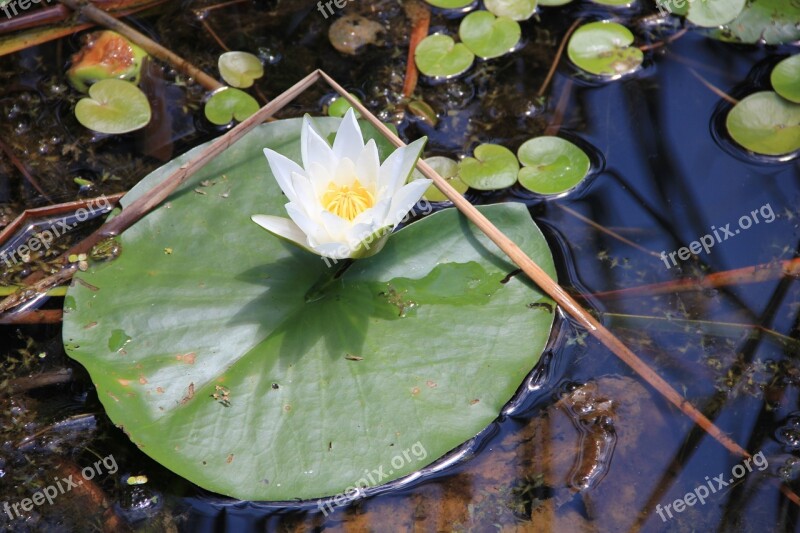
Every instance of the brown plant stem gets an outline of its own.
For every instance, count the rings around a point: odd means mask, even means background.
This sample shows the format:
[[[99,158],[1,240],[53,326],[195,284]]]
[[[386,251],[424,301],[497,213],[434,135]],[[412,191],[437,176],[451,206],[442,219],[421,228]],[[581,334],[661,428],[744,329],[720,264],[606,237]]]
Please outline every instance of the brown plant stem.
[[[148,37],[93,5],[76,0],[57,0],[81,15],[126,37],[156,58],[170,64],[179,71],[194,79],[208,91],[213,91],[223,88],[224,85],[170,50],[157,43]]]
[[[25,166],[16,156],[10,146],[0,139],[0,151],[2,151],[11,162],[14,167],[20,172],[28,183],[48,201],[52,201],[39,184],[35,177],[29,172]]]
[[[655,257],[660,258],[659,254],[653,251],[649,250],[634,242],[588,218],[576,211],[564,205],[556,203],[555,205],[566,212],[597,230],[610,236],[638,250]]]
[[[0,317],[0,325],[28,325],[51,324],[57,324],[61,322],[63,318],[63,311],[59,309],[53,309],[51,310],[32,310],[21,314],[4,317]]]
[[[547,75],[537,94],[538,97],[543,97],[555,73],[569,38],[578,26],[584,19],[578,17],[568,29],[563,37]]]
[[[14,379],[9,382],[7,393],[12,394],[21,393],[40,388],[52,385],[70,382],[73,378],[71,369],[64,368],[59,370],[44,373],[28,377]]]
[[[65,26],[34,28],[19,35],[9,35],[0,39],[0,56],[6,55],[73,34],[92,27],[94,23],[78,23]],[[154,0],[143,4],[120,11],[114,11],[113,15],[117,17],[123,17],[146,10],[164,3],[168,0]],[[64,9],[67,14],[64,20],[68,19],[72,12],[62,6],[57,7]],[[16,31],[14,27],[6,27],[7,32]],[[16,21],[17,17],[11,20]]]
[[[751,266],[715,273],[696,279],[682,279],[623,289],[611,291],[606,291],[592,294],[593,297],[604,299],[618,299],[634,297],[651,296],[718,288],[735,284],[744,284],[757,283],[787,277],[800,278],[800,258]]]
[[[418,70],[415,63],[415,54],[418,44],[427,36],[430,25],[430,10],[427,4],[418,0],[411,0],[405,4],[406,12],[411,20],[412,28],[410,37],[406,71],[402,95],[407,98],[410,98],[414,92],[418,81]]]

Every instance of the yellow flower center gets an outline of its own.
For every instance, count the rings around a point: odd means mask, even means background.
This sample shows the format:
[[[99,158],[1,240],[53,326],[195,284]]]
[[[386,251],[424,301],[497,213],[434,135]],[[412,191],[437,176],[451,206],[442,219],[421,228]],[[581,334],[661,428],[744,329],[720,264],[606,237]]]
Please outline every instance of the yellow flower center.
[[[336,215],[349,221],[354,220],[360,213],[374,206],[374,196],[356,179],[351,185],[341,186],[331,182],[322,197],[322,205],[328,211]]]

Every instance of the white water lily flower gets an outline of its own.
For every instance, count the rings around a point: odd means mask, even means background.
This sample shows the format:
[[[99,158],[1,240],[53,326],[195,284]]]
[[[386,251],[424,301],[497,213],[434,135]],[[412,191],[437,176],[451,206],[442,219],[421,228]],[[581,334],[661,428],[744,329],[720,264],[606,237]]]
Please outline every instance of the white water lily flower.
[[[270,232],[323,257],[337,259],[369,257],[381,249],[389,235],[421,197],[430,184],[430,180],[420,179],[405,184],[426,142],[424,138],[396,150],[381,165],[375,140],[371,140],[365,144],[353,111],[351,108],[342,120],[332,148],[312,126],[309,116],[304,117],[301,133],[301,151],[303,167],[284,156],[268,148],[263,149],[270,167],[279,185],[289,200],[285,207],[290,219],[266,215],[253,215],[252,220]]]

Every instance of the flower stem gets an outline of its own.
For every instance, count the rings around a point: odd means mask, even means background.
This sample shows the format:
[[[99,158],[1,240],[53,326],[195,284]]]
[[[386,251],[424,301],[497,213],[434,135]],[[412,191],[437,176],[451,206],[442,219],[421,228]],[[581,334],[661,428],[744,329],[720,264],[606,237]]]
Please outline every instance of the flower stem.
[[[325,297],[328,287],[341,278],[345,271],[352,265],[354,260],[349,258],[344,260],[337,269],[327,269],[320,278],[309,290],[305,296],[305,302],[308,303],[314,302],[322,299]]]

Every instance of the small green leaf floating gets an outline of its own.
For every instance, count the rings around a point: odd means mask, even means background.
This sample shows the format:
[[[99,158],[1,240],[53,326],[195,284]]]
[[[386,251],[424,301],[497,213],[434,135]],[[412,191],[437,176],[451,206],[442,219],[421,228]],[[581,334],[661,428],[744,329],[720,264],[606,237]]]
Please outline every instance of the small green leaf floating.
[[[206,118],[212,123],[220,126],[229,124],[234,119],[241,122],[258,111],[259,107],[258,102],[251,96],[245,92],[234,88],[225,88],[214,93],[207,102],[204,110]]]
[[[521,145],[518,151],[518,157],[523,166],[519,172],[519,182],[524,188],[535,193],[547,195],[560,194],[568,191],[578,185],[588,174],[591,164],[590,160],[583,150],[567,140],[553,136],[543,136],[530,139]]]
[[[638,69],[643,61],[643,54],[640,49],[630,46],[634,40],[633,34],[625,27],[616,23],[604,21],[589,23],[578,28],[571,37],[568,46],[568,56],[575,65],[589,73],[601,76],[618,76],[628,74]]]
[[[446,9],[457,9],[466,7],[472,4],[474,0],[426,0],[427,3],[435,7]]]
[[[327,111],[328,116],[333,117],[342,118],[352,106],[346,99],[340,96],[337,96],[328,104]],[[362,101],[356,96],[350,93],[350,96],[354,98],[359,102]],[[355,111],[356,116],[360,117],[359,111]]]
[[[462,181],[475,190],[495,190],[509,187],[516,182],[519,169],[519,163],[514,153],[503,146],[494,144],[481,144],[474,150],[474,157],[467,157],[460,162],[458,173]]]
[[[285,201],[265,161],[262,148],[268,146],[298,161],[301,120],[284,120],[260,126],[205,166],[169,197],[170,208],[159,207],[118,237],[124,251],[115,261],[92,264],[65,298],[64,339],[67,352],[87,368],[108,416],[150,457],[203,488],[240,499],[281,501],[323,497],[343,492],[364,477],[364,471],[386,465],[381,484],[416,471],[470,439],[491,424],[537,362],[548,339],[554,315],[534,302],[552,303],[536,288],[519,277],[500,283],[516,267],[454,209],[444,209],[392,235],[381,254],[354,262],[321,299],[306,304],[305,293],[331,271],[322,260],[268,235],[249,219],[254,212],[285,216]],[[551,276],[556,274],[547,242],[523,205],[511,203],[479,208]],[[203,144],[148,176],[122,200],[124,207],[207,147]],[[318,118],[324,137],[337,130],[339,119]],[[385,159],[388,143],[380,137],[377,142]],[[205,196],[192,193],[205,181]]]
[[[731,109],[726,120],[726,127],[732,138],[743,147],[755,153],[774,156],[789,154],[800,149],[800,105],[788,101],[771,91],[765,91],[752,94],[743,99]]]
[[[610,6],[614,7],[627,6],[634,4],[637,0],[592,0],[592,2],[596,4]]]
[[[741,13],[745,6],[747,0],[694,0],[689,3],[687,18],[690,22],[702,27],[716,27],[731,22]]]
[[[548,7],[566,5],[574,0],[538,0],[538,6],[544,6]]]
[[[427,76],[442,78],[448,78],[461,74],[470,68],[474,61],[474,54],[462,43],[457,43],[449,36],[441,34],[435,34],[427,37],[420,42],[415,52],[415,61],[420,71]]]
[[[484,0],[485,8],[498,17],[506,17],[516,21],[523,21],[528,19],[536,12],[537,0]]]
[[[122,134],[137,130],[144,127],[151,121],[151,111],[149,103],[144,93],[131,82],[117,79],[107,79],[96,82],[88,88],[89,97],[81,99],[76,105],[75,114],[78,121],[84,126],[97,132],[109,134]]]
[[[236,51],[223,53],[219,58],[218,67],[221,75],[225,82],[233,87],[240,88],[247,88],[252,86],[255,80],[263,77],[264,73],[263,65],[257,56],[246,52]]]
[[[521,35],[521,29],[519,23],[507,17],[498,17],[487,11],[477,11],[466,16],[461,22],[459,29],[459,36],[462,42],[476,55],[484,59],[499,57],[511,51],[519,42]]]
[[[438,156],[433,156],[424,160],[457,191],[462,195],[467,191],[468,187],[458,176],[458,163],[454,160],[446,157]],[[443,202],[449,200],[433,183],[427,190],[423,196],[423,198],[431,202]],[[425,177],[419,171],[415,169],[411,179],[420,179]]]
[[[795,103],[800,103],[800,53],[785,59],[776,65],[771,74],[771,83],[775,91],[782,97]]]

